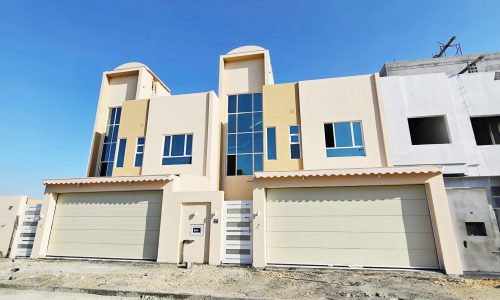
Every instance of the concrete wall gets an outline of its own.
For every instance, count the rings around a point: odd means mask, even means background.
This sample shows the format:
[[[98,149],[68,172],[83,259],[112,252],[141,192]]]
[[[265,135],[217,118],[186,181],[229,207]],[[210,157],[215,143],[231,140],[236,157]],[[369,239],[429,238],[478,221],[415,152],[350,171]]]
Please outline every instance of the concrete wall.
[[[445,73],[448,75],[456,75],[466,67],[468,63],[470,63],[482,54],[486,57],[476,64],[479,72],[490,72],[496,70],[500,70],[500,52],[495,52],[493,53],[489,53],[465,55],[423,59],[417,60],[393,62],[385,63],[380,73],[381,76],[415,75],[420,74]],[[454,51],[451,48],[449,52]]]
[[[27,200],[28,200],[26,196],[0,196],[0,250],[1,254],[0,257],[7,257],[10,253],[9,248],[11,245],[11,243],[14,239],[15,229],[19,227],[21,224]],[[17,245],[12,245],[13,250],[17,248]]]
[[[467,74],[456,76],[446,76],[444,73],[406,76],[396,76],[380,78],[390,145],[394,165],[437,164],[445,166],[444,173],[461,173],[473,176],[495,176],[500,174],[500,146],[496,145],[484,146],[477,146],[475,140],[470,120],[470,116],[491,115],[500,115],[500,81],[493,81],[493,72]],[[451,143],[447,144],[419,145],[412,145],[407,121],[408,117],[424,117],[427,116],[445,116]]]
[[[142,175],[176,174],[186,174],[204,176],[208,176],[212,170],[208,170],[209,159],[208,155],[211,155],[210,159],[216,159],[217,155],[214,154],[217,148],[217,136],[216,115],[210,115],[209,112],[217,113],[218,107],[218,103],[213,93],[199,93],[193,94],[151,98],[150,102],[145,145],[144,159],[142,171]],[[164,135],[193,134],[192,159],[192,164],[176,165],[162,165]]]
[[[303,164],[304,170],[379,167],[387,165],[382,122],[380,118],[376,82],[376,75],[363,75],[359,76],[305,81],[299,82],[300,109]],[[363,138],[366,156],[346,157],[327,157],[324,133],[324,123],[345,122],[346,121],[361,121]]]
[[[135,100],[133,101],[127,101],[123,102],[121,117],[121,122],[118,134],[118,139],[126,138],[126,144],[123,167],[118,167],[114,163],[113,176],[132,176],[141,174],[141,167],[135,167],[135,156],[137,145],[137,141],[138,137],[145,137],[146,130],[149,100]]]
[[[294,125],[300,125],[300,113],[298,87],[298,83],[288,83],[290,84],[268,85],[264,86],[263,93],[263,111],[264,145],[264,171],[281,171],[302,170],[302,155],[300,159],[291,159],[290,149],[289,126]],[[276,127],[276,160],[268,160],[267,127]]]
[[[493,211],[487,197],[487,190],[484,188],[448,188],[447,193],[453,218],[455,233],[464,271],[477,271],[496,272],[500,271],[500,240],[498,237],[498,228],[496,222],[493,222],[494,218]],[[487,236],[468,236],[466,229],[465,222],[483,222],[486,229]]]

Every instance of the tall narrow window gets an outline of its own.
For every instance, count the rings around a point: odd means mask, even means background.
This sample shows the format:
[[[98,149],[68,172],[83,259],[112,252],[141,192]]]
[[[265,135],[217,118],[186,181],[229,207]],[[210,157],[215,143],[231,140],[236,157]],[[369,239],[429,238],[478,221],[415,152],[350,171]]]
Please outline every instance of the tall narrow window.
[[[327,158],[328,157],[363,156],[365,156],[365,151],[362,133],[362,126],[360,121],[353,122],[348,122],[328,123],[324,124],[324,132]]]
[[[192,148],[193,134],[181,134],[179,135],[168,135],[164,137],[164,142],[162,164],[166,165],[191,164],[192,160]]]
[[[116,150],[117,139],[120,121],[121,115],[121,107],[110,108],[108,119],[108,123],[105,134],[104,139],[101,155],[101,161],[99,171],[99,176],[111,176],[113,169]]]
[[[143,137],[139,137],[138,139],[137,137],[137,142],[136,149],[134,166],[136,167],[140,167],[142,166],[144,151],[145,138]]]
[[[267,159],[270,160],[275,160],[277,159],[276,146],[276,128],[274,127],[268,127],[266,132],[267,136]]]
[[[293,125],[289,127],[290,147],[290,158],[293,159],[300,159],[301,154],[300,153],[300,127],[297,125]]]
[[[228,97],[228,130],[227,143],[226,176],[251,175],[256,171],[263,171],[263,136],[262,113],[262,93],[255,93],[253,94],[248,94],[232,95]]]
[[[117,159],[116,167],[123,167],[124,161],[125,152],[126,148],[126,139],[124,138],[120,139],[119,140],[119,145]]]

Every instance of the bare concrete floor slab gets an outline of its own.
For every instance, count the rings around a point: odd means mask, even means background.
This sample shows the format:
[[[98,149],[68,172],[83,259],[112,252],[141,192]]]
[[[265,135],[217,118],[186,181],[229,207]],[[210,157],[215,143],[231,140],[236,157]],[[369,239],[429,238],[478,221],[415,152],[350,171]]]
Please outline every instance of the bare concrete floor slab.
[[[448,276],[437,272],[425,271],[303,269],[299,270],[277,269],[257,270],[247,267],[220,267],[201,265],[196,265],[187,270],[174,265],[136,262],[122,262],[71,260],[18,260],[13,264],[9,259],[0,259],[0,299],[140,299],[183,298],[201,299],[206,295],[214,299],[221,298],[316,299],[359,298],[414,299],[500,299],[500,277],[492,276],[485,278],[475,276],[471,278],[466,277]],[[16,272],[11,271],[13,267],[20,269]],[[57,293],[46,293],[53,291]]]

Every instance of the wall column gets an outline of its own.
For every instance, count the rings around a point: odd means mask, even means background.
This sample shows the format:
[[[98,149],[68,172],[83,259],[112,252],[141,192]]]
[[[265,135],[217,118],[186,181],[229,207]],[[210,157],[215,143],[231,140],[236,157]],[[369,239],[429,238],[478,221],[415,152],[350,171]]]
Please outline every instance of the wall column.
[[[267,265],[266,256],[266,195],[265,188],[259,187],[254,186],[253,193],[253,260],[253,267],[258,268],[263,268]]]
[[[46,257],[49,240],[54,217],[56,206],[57,199],[58,195],[57,193],[48,193],[46,192],[43,199],[40,217],[37,228],[34,242],[32,252],[30,258],[42,258]]]

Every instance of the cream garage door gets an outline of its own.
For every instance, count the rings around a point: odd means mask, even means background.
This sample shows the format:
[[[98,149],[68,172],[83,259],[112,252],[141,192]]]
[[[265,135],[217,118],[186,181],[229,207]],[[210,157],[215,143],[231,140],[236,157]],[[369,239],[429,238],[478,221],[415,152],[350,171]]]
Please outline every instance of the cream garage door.
[[[438,263],[434,239],[425,190],[421,185],[407,186],[347,187],[323,188],[292,188],[267,190],[266,229],[266,237],[267,263],[272,264],[324,265],[335,266],[360,266],[426,268],[438,269]]]
[[[106,258],[157,260],[162,195],[162,191],[134,191],[132,192],[109,192],[60,194],[58,198],[48,248],[47,255],[52,256]]]

